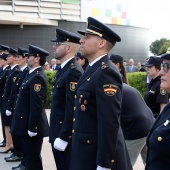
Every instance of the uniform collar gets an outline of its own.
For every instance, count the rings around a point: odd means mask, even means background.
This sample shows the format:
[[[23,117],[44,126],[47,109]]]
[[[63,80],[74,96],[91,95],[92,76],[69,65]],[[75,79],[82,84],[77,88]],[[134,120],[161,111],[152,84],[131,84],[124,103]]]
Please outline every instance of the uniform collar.
[[[65,61],[61,64],[61,70],[71,59],[75,56],[72,57]]]
[[[88,64],[91,66],[98,61],[103,57],[108,54],[105,54],[97,58],[93,61],[90,63]]]
[[[36,67],[30,70],[29,73],[30,74],[36,69],[41,67],[42,66],[37,66],[39,67]]]

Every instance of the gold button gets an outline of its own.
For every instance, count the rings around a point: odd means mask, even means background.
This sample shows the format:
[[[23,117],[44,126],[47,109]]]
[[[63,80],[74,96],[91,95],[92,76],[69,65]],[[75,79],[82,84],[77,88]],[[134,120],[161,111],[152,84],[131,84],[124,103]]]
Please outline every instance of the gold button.
[[[76,110],[76,107],[74,107],[74,110]]]
[[[75,94],[74,98],[76,99],[77,97]]]
[[[37,129],[37,127],[34,128]]]
[[[83,98],[83,95],[80,95],[80,98]]]
[[[68,137],[71,138],[71,136]]]
[[[114,160],[111,160],[111,163],[114,163]]]
[[[159,136],[158,139],[158,141],[162,141],[162,137]]]
[[[60,121],[60,124],[62,124],[62,121]]]
[[[23,119],[23,117],[20,118]]]
[[[73,122],[75,122],[75,118],[73,118]]]
[[[22,88],[23,90],[23,87]]]
[[[88,145],[90,142],[90,140],[87,140]]]
[[[58,84],[57,87],[58,89]]]
[[[74,133],[74,129],[73,128],[72,133]]]

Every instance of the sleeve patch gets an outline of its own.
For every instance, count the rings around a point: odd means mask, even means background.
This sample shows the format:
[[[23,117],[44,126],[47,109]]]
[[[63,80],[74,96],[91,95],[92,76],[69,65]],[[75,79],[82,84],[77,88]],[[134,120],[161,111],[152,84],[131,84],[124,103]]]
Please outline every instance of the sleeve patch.
[[[106,95],[111,96],[115,95],[117,91],[118,86],[117,86],[113,84],[105,84],[104,86],[103,84],[103,89]]]
[[[161,95],[165,95],[166,93],[166,91],[164,89],[160,88],[160,93]]]
[[[71,91],[75,91],[77,83],[78,82],[70,82],[70,89]]]
[[[41,84],[36,84],[34,85],[34,89],[37,93],[38,92],[41,90]]]

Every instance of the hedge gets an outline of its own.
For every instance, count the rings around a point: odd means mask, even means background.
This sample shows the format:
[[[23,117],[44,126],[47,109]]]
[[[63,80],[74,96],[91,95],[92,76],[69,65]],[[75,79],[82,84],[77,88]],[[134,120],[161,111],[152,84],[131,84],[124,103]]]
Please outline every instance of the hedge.
[[[146,91],[146,73],[144,72],[135,72],[133,73],[128,73],[128,75],[129,85],[135,88],[140,92],[143,97]],[[46,108],[50,108],[51,106],[52,93],[53,85],[54,80],[56,72],[54,71],[46,71],[46,73],[48,81],[48,91],[46,104]]]

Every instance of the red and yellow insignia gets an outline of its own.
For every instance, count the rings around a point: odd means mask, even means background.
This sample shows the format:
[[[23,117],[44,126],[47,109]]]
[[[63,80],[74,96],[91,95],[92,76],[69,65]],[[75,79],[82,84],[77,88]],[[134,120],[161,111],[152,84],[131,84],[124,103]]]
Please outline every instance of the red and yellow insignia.
[[[17,77],[13,77],[13,82],[15,82]]]
[[[71,91],[75,91],[77,83],[78,82],[70,82],[70,89]]]
[[[106,84],[102,86],[104,87],[103,88],[106,95],[111,96],[115,95],[117,91],[117,87],[118,88],[116,85],[112,84]]]
[[[37,93],[38,92],[41,90],[41,84],[34,84],[34,89]]]

